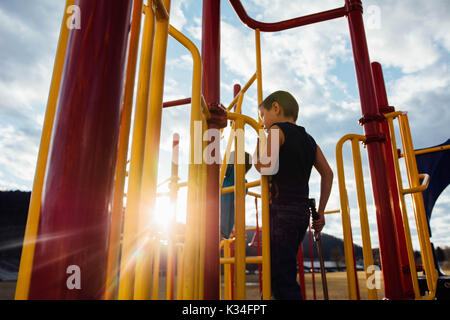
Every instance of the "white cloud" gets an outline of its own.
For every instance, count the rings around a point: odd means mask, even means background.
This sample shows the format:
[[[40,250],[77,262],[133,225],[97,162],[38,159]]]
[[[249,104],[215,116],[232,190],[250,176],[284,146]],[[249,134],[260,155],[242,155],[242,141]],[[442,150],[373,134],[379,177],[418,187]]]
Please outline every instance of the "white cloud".
[[[401,69],[405,73],[410,73],[422,70],[433,65],[442,57],[443,53],[440,46],[446,47],[447,51],[450,51],[450,35],[442,30],[449,30],[450,26],[449,17],[449,2],[444,0],[428,1],[412,0],[407,3],[400,1],[368,1],[367,5],[374,5],[379,6],[381,14],[381,21],[380,28],[368,28],[367,33],[369,48],[372,59],[381,63],[387,67],[396,67]]]
[[[181,31],[187,22],[187,19],[183,11],[182,7],[186,5],[186,0],[174,0],[176,1],[172,1],[171,5],[170,20],[170,24],[171,24],[180,31]]]

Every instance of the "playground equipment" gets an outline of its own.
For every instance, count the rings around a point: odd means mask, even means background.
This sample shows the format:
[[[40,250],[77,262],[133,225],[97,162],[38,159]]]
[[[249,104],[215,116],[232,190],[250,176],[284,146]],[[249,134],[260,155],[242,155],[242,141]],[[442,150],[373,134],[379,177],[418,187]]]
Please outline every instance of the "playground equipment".
[[[189,39],[169,24],[171,0],[161,0],[118,0],[113,4],[107,0],[78,0],[76,4],[81,7],[81,20],[90,23],[88,27],[70,30],[66,27],[67,13],[63,19],[33,187],[15,299],[159,299],[161,243],[167,240],[166,299],[220,299],[220,264],[224,264],[224,299],[246,299],[245,267],[249,263],[261,264],[262,299],[270,299],[269,187],[267,177],[261,176],[260,180],[245,183],[245,165],[237,160],[245,153],[242,133],[246,124],[253,128],[264,146],[265,138],[259,121],[242,114],[242,104],[246,91],[256,81],[259,104],[263,98],[260,32],[274,32],[343,17],[348,18],[363,117],[360,121],[366,135],[348,135],[339,141],[336,150],[341,206],[343,225],[349,295],[350,300],[359,298],[348,203],[343,167],[342,146],[348,139],[352,143],[363,239],[364,261],[368,280],[372,274],[367,268],[373,264],[359,146],[362,141],[367,148],[377,220],[385,295],[389,299],[431,299],[435,297],[437,276],[432,257],[421,192],[426,188],[430,177],[418,173],[406,114],[394,110],[388,105],[380,65],[370,64],[362,16],[362,3],[358,0],[345,0],[344,7],[276,23],[263,23],[250,18],[239,0],[229,0],[242,22],[255,31],[256,71],[240,90],[227,108],[222,107],[220,97],[220,0],[203,1],[202,55]],[[176,202],[178,188],[187,187],[186,231],[181,235],[172,226],[164,236],[152,222],[158,186],[157,177],[162,114],[164,107],[173,107],[191,103],[189,143],[190,147],[188,180],[179,183],[178,168],[172,161],[172,176],[163,183],[170,182],[170,200]],[[167,41],[169,35],[182,44],[193,56],[192,94],[190,98],[164,102],[163,97]],[[263,236],[257,257],[246,257],[245,189],[261,187],[261,193],[247,192],[251,196],[262,199],[262,226],[256,226]],[[420,295],[404,198],[404,194],[412,194],[428,293],[426,297]],[[231,119],[232,128],[221,168],[218,163],[207,164],[201,156],[207,145],[201,138],[210,128],[223,129]],[[234,238],[219,242],[219,194],[234,191],[236,212]],[[410,188],[404,189],[401,182],[393,123],[394,118],[399,120]],[[127,193],[124,192],[138,50],[142,38]],[[221,188],[233,140],[235,144],[235,186]],[[75,291],[67,285],[70,266],[78,266],[81,273],[81,287]],[[377,289],[369,288],[369,299],[378,299]],[[178,158],[175,149],[181,138],[175,136],[173,158]],[[223,247],[224,257],[219,256],[219,247]],[[76,2],[67,0],[66,9]],[[141,37],[142,14],[145,15]]]

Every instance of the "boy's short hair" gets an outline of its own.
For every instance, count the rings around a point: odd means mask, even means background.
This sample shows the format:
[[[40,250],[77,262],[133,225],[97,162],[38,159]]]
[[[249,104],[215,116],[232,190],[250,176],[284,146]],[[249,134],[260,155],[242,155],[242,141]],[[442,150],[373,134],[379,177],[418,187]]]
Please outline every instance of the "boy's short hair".
[[[263,107],[269,111],[272,107],[272,103],[277,102],[283,111],[284,116],[288,117],[292,117],[296,121],[297,121],[299,110],[299,106],[296,100],[289,92],[283,91],[276,91],[268,96],[258,107]]]

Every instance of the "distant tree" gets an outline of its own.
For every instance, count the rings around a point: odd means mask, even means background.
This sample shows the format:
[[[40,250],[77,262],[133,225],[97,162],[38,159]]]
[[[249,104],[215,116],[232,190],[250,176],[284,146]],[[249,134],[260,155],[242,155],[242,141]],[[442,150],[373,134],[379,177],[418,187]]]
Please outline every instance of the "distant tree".
[[[372,249],[372,253],[374,258],[374,264],[381,267],[381,263],[380,254],[379,248],[374,248],[376,249]]]
[[[335,247],[331,250],[330,258],[336,265],[336,267],[339,271],[339,263],[343,261],[345,258],[340,247]]]
[[[445,253],[443,249],[439,247],[437,247],[436,250],[436,257],[439,263],[440,262],[444,262],[446,260]]]
[[[418,251],[414,251],[414,257],[416,265],[421,265],[422,263],[421,257],[421,253]]]

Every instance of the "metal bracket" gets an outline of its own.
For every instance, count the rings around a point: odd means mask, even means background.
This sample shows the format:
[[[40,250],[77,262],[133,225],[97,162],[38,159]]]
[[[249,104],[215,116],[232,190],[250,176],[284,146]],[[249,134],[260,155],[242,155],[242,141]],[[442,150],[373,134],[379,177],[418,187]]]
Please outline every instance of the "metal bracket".
[[[359,120],[359,124],[362,126],[367,123],[375,121],[381,122],[385,120],[385,117],[381,114],[366,114]]]
[[[395,112],[395,107],[391,106],[384,106],[386,107],[379,108],[380,113],[385,114],[386,114],[390,113]]]
[[[345,8],[346,6],[347,16],[350,12],[358,10],[359,11],[362,13],[363,13],[363,8],[362,1],[360,0],[347,0],[346,3]]]
[[[221,104],[209,104],[208,109],[209,107],[209,112],[211,116],[207,121],[209,126],[210,126],[214,127],[218,129],[225,128],[227,125],[227,112],[225,107]]]
[[[377,133],[379,134],[367,135],[366,134],[366,139],[363,143],[365,147],[366,146],[371,143],[376,142],[385,142],[386,140],[386,135],[383,133]]]

